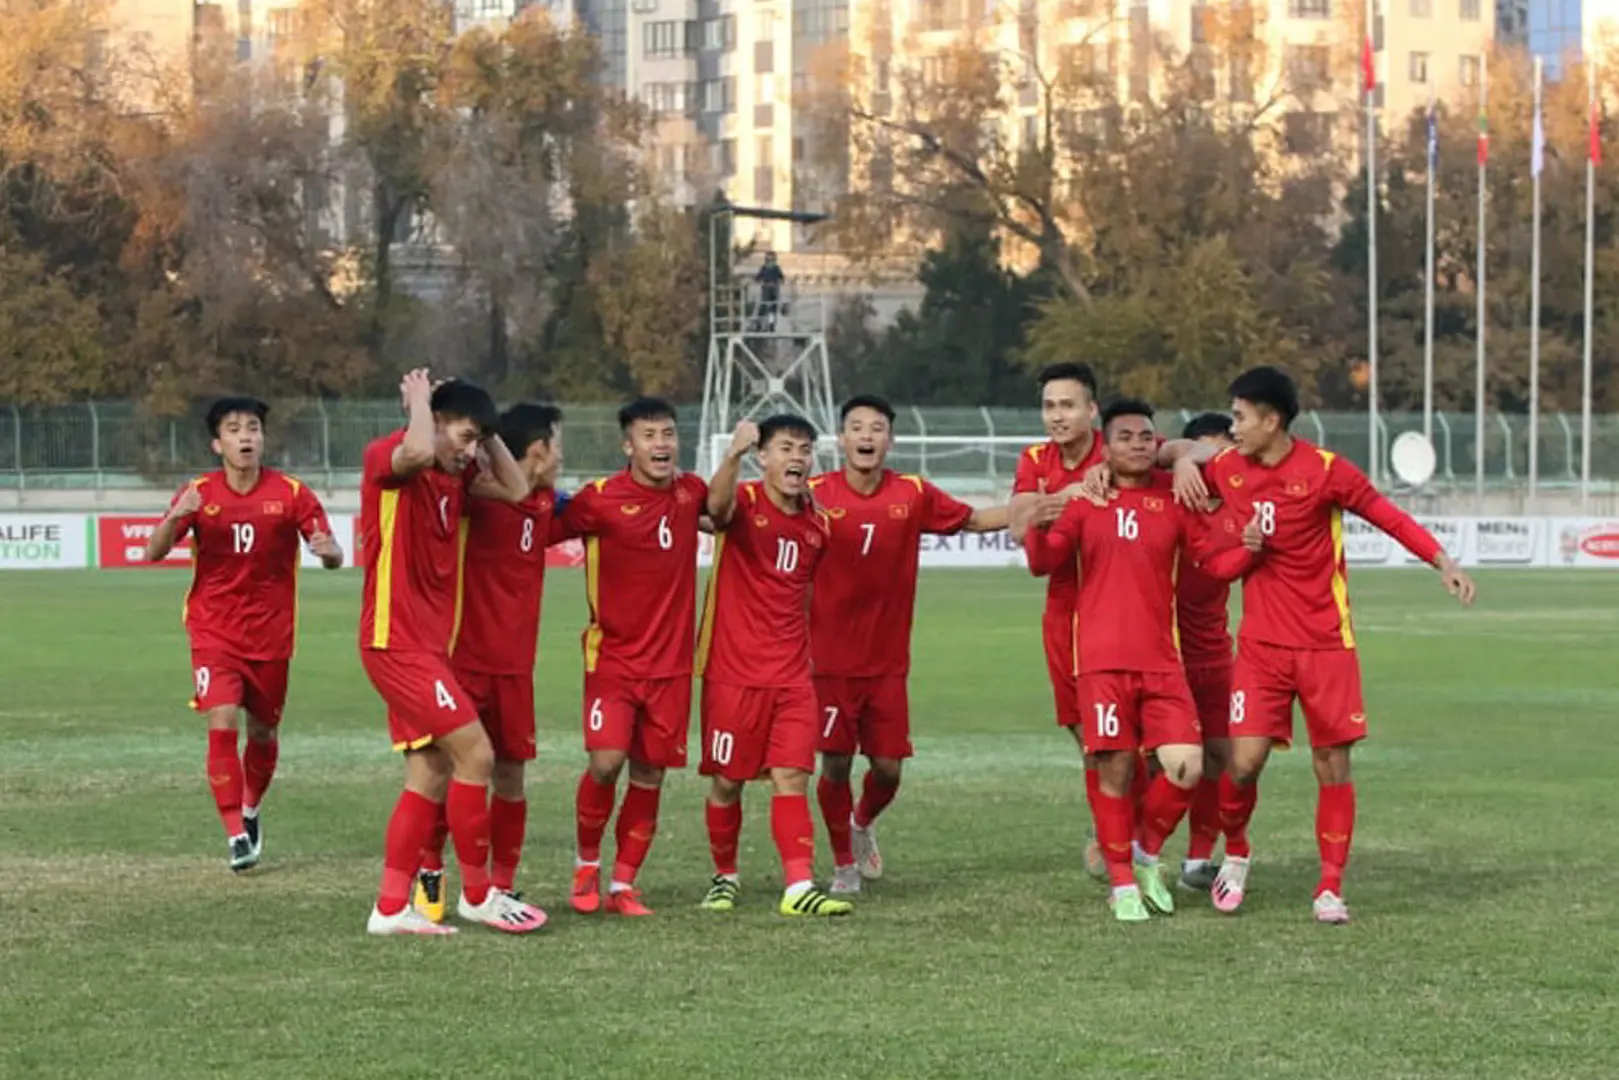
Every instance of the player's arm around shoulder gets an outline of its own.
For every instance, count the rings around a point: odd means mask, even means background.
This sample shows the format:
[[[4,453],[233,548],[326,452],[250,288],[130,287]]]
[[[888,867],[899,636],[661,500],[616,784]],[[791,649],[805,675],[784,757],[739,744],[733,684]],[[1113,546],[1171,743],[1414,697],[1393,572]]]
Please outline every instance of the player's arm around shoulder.
[[[1059,516],[1048,525],[1035,525],[1028,530],[1023,546],[1028,567],[1034,576],[1044,577],[1078,556],[1079,536],[1085,515],[1096,509],[1093,503],[1082,499],[1074,499],[1063,505]]]
[[[530,482],[499,435],[490,431],[481,439],[477,459],[477,468],[468,481],[468,492],[475,497],[516,504],[525,500],[531,493]]]
[[[155,528],[147,544],[144,555],[146,561],[156,563],[166,559],[179,538],[190,529],[202,504],[201,488],[205,481],[203,477],[189,481],[176,495],[167,513]]]
[[[1243,524],[1227,506],[1222,506],[1213,512],[1205,513],[1181,507],[1185,530],[1183,544],[1188,558],[1201,570],[1220,581],[1234,581],[1246,574],[1260,557],[1262,540],[1256,520]]]

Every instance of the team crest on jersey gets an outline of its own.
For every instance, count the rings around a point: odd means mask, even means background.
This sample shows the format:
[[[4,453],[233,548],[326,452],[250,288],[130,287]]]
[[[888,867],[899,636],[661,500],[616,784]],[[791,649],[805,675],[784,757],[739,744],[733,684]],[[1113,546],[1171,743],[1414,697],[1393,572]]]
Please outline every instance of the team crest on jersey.
[[[825,509],[825,513],[833,519],[842,519],[847,513],[846,509],[839,507],[834,507]]]
[[[208,504],[203,509],[203,513],[207,516],[211,517],[216,516],[220,513],[222,509],[220,505],[216,504]]]
[[[1240,488],[1243,484],[1243,476],[1240,474],[1236,474],[1229,478],[1228,484],[1233,488]]]
[[[821,533],[817,531],[811,531],[806,534],[806,541],[809,546],[817,548],[821,546],[823,542],[823,538]]]
[[[620,504],[620,512],[626,515],[631,515],[638,514],[642,508],[639,504]]]
[[[676,488],[675,497],[678,504],[683,505],[689,504],[693,498],[691,494],[686,488]]]
[[[1309,494],[1309,484],[1307,480],[1300,478],[1296,478],[1288,480],[1285,486],[1285,493],[1290,496],[1302,496]]]
[[[762,514],[754,516],[754,523],[756,527],[763,528],[769,526],[769,518]]]
[[[271,516],[278,516],[284,513],[284,506],[282,502],[273,500],[267,500],[262,503],[261,511],[264,515]]]
[[[904,519],[908,518],[909,508],[906,504],[891,504],[889,507],[889,516],[894,519]]]
[[[1162,512],[1165,508],[1165,503],[1163,499],[1155,496],[1145,496],[1143,499],[1143,508],[1150,512]]]

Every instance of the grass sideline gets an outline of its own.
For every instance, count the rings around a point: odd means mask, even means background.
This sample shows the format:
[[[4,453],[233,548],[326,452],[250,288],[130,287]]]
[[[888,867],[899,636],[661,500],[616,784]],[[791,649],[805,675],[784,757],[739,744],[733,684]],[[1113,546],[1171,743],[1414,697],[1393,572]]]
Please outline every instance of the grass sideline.
[[[470,930],[449,941],[373,940],[362,933],[399,768],[355,653],[358,575],[307,573],[280,774],[266,804],[266,865],[233,878],[203,778],[203,729],[185,707],[188,663],[177,618],[185,576],[174,572],[0,573],[0,873],[10,931],[0,943],[0,1077],[489,1076],[704,1078],[811,1074],[823,1078],[1083,1077],[1612,1078],[1615,1067],[1613,924],[1619,920],[1619,786],[1615,786],[1619,578],[1597,572],[1486,572],[1479,608],[1463,614],[1421,570],[1354,574],[1373,740],[1357,759],[1361,814],[1347,890],[1357,921],[1345,930],[1312,925],[1308,903],[1316,867],[1308,760],[1298,752],[1275,758],[1253,828],[1258,861],[1245,914],[1230,920],[1193,901],[1175,919],[1120,928],[1078,865],[1084,799],[1070,742],[1054,730],[1038,640],[1038,584],[1013,571],[941,571],[924,574],[911,686],[919,757],[881,831],[890,875],[862,896],[855,918],[830,924],[784,921],[772,911],[779,883],[762,792],[746,803],[743,908],[729,918],[696,910],[708,871],[699,780],[690,772],[673,780],[643,884],[657,918],[628,923],[566,911],[578,736],[580,577],[560,571],[549,582],[539,679],[542,729],[522,887],[553,915],[552,928],[526,941]]]

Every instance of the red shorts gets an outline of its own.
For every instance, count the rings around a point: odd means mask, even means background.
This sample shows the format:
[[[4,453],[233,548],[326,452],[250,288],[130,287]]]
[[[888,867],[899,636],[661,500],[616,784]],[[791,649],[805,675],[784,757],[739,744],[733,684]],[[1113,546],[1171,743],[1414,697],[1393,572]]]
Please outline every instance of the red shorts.
[[[1211,664],[1186,668],[1186,675],[1202,730],[1204,740],[1229,737],[1229,722],[1233,673],[1233,664],[1229,662]]]
[[[387,706],[390,737],[396,750],[415,750],[478,720],[477,710],[472,699],[453,674],[447,656],[427,652],[380,650],[361,648],[362,665],[369,679]]]
[[[453,665],[455,677],[470,698],[489,737],[497,759],[513,761],[530,761],[536,758],[536,725],[533,674],[491,674]]]
[[[1139,750],[1175,744],[1200,745],[1202,738],[1195,705],[1184,674],[1179,671],[1146,673],[1106,671],[1083,674],[1079,680],[1078,704],[1083,716],[1084,747],[1087,753]]]
[[[1043,614],[1042,627],[1044,648],[1056,706],[1056,722],[1060,727],[1072,728],[1081,725],[1083,719],[1079,710],[1077,686],[1077,613],[1066,610],[1048,610]]]
[[[1343,649],[1304,650],[1244,640],[1239,645],[1233,678],[1229,732],[1232,737],[1264,737],[1283,745],[1291,745],[1293,732],[1293,700],[1299,700],[1311,747],[1348,746],[1366,737],[1367,729],[1357,652]]]
[[[625,752],[632,761],[659,768],[682,768],[686,765],[692,683],[689,675],[660,679],[630,679],[597,672],[585,673],[582,710],[586,752],[602,750]]]
[[[907,679],[902,676],[850,677],[822,676],[814,679],[821,721],[819,749],[822,753],[850,756],[860,751],[869,757],[901,759],[912,756],[913,750],[910,740]]]
[[[704,680],[701,697],[702,757],[700,772],[704,775],[718,775],[733,781],[752,781],[772,768],[787,768],[813,772],[819,730],[815,692],[811,682],[789,687],[742,687]]]
[[[259,723],[275,728],[281,720],[287,694],[289,664],[288,660],[248,660],[213,651],[193,651],[192,658],[194,690],[191,706],[202,713],[221,707],[240,707]]]

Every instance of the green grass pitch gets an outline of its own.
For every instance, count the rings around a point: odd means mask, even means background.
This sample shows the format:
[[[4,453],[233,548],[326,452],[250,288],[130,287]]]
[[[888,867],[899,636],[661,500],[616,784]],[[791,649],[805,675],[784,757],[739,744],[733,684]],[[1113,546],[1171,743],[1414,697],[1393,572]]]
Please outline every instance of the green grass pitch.
[[[557,571],[550,581],[539,678],[542,729],[522,887],[553,915],[550,929],[528,940],[469,930],[448,941],[371,940],[362,931],[376,882],[384,824],[402,772],[356,658],[357,574],[304,574],[302,629],[278,777],[266,805],[266,865],[233,878],[203,777],[204,731],[185,705],[188,675],[175,572],[0,574],[0,1077],[284,1077],[943,1078],[952,1077],[1613,1078],[1618,936],[1619,579],[1596,572],[1486,572],[1478,609],[1463,613],[1420,571],[1359,572],[1353,579],[1373,739],[1356,757],[1361,809],[1347,891],[1357,919],[1349,928],[1316,927],[1308,915],[1316,864],[1308,757],[1296,751],[1273,760],[1254,825],[1257,862],[1244,914],[1228,919],[1191,900],[1175,918],[1121,928],[1079,866],[1084,802],[1074,747],[1054,728],[1038,640],[1039,584],[1014,571],[938,571],[923,575],[911,686],[918,755],[881,832],[889,875],[862,895],[855,918],[826,924],[783,920],[773,912],[779,882],[762,790],[746,803],[743,908],[728,918],[696,909],[709,872],[698,778],[674,778],[643,884],[656,918],[633,922],[576,918],[566,907],[578,738],[580,576]]]

